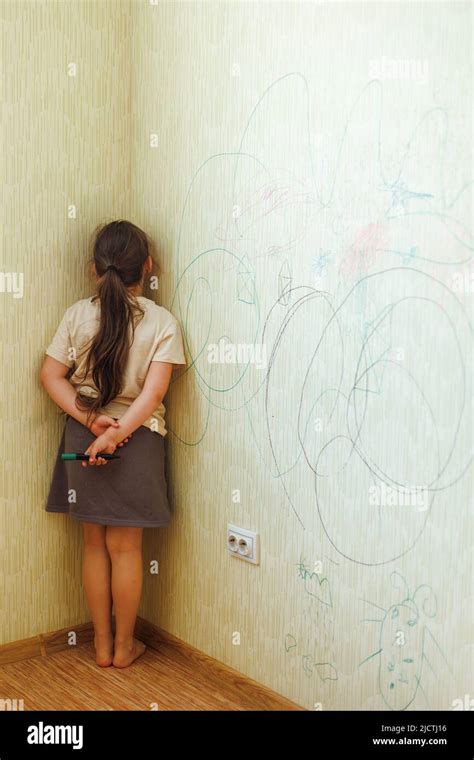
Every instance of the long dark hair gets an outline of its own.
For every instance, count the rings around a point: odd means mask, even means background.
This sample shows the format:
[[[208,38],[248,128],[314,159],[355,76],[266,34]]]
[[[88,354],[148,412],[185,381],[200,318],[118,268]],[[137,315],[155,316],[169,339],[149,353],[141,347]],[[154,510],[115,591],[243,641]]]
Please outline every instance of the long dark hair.
[[[135,327],[144,316],[144,312],[135,296],[127,289],[139,284],[143,278],[145,261],[151,253],[152,242],[142,230],[129,221],[119,220],[97,226],[93,234],[93,252],[89,264],[94,264],[97,277],[97,293],[91,301],[100,300],[100,324],[97,332],[91,340],[82,381],[86,379],[92,365],[92,380],[99,393],[95,398],[78,391],[76,398],[76,408],[88,411],[87,424],[96,412],[121,393],[123,385],[123,378],[130,347],[134,339]]]

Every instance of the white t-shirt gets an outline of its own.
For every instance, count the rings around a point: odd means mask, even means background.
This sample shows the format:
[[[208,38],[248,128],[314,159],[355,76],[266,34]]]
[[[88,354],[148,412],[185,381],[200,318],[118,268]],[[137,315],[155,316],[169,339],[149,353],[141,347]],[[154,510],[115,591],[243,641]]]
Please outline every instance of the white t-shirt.
[[[159,306],[146,297],[138,296],[138,302],[145,313],[143,318],[136,324],[134,339],[130,349],[123,380],[122,392],[99,411],[119,419],[141,392],[151,361],[171,362],[175,367],[186,364],[180,325],[176,318],[164,307]],[[100,304],[99,299],[86,298],[78,301],[67,309],[50,344],[46,350],[47,354],[75,371],[67,378],[76,390],[90,396],[97,396],[97,389],[92,379],[91,368],[87,377],[82,382],[90,340],[97,332],[100,322]],[[167,432],[165,425],[165,408],[162,402],[157,410],[142,424],[164,436]]]

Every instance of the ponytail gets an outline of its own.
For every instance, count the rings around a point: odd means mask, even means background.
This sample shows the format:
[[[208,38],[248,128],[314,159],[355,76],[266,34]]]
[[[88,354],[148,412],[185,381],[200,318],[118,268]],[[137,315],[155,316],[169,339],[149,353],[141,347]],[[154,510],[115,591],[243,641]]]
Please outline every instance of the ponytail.
[[[141,281],[145,262],[149,254],[149,242],[145,233],[130,222],[117,221],[97,230],[94,245],[93,260],[98,278],[97,293],[91,301],[100,300],[100,321],[99,328],[89,347],[82,382],[86,380],[92,366],[91,377],[98,394],[92,397],[81,392],[76,393],[76,407],[82,410],[88,410],[87,423],[103,407],[120,394],[123,386],[123,379],[130,348],[134,338],[136,324],[144,317],[144,312],[135,296],[131,294],[129,289]]]

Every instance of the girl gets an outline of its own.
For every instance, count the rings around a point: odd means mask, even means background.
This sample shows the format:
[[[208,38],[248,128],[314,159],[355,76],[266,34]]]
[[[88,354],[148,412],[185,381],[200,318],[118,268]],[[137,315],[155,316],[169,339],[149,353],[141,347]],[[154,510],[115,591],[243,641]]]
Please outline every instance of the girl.
[[[47,350],[40,376],[42,385],[53,400],[66,414],[66,422],[56,461],[45,511],[65,513],[83,524],[84,548],[83,581],[93,624],[96,661],[99,666],[127,667],[145,651],[145,645],[133,637],[142,588],[142,528],[165,526],[171,521],[165,476],[165,424],[163,399],[168,389],[173,368],[186,363],[179,323],[169,311],[143,296],[145,275],[151,272],[153,264],[147,235],[132,223],[119,220],[97,228],[93,244],[92,270],[97,282],[96,296],[78,301],[68,308]],[[63,451],[87,453],[90,459],[82,463],[60,459]],[[99,453],[114,453],[118,447],[120,459],[105,460]],[[115,615],[115,637],[112,630],[112,603]]]

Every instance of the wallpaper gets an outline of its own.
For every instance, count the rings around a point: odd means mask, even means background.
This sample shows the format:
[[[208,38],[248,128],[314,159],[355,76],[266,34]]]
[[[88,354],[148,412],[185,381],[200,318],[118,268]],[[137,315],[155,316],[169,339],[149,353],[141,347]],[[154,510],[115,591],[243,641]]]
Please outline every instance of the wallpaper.
[[[5,642],[88,619],[80,583],[81,544],[78,526],[42,511],[61,423],[60,414],[38,386],[37,373],[46,341],[67,304],[91,291],[84,269],[88,233],[101,218],[125,215],[155,239],[161,271],[156,299],[181,321],[189,366],[174,379],[166,400],[168,477],[174,519],[168,528],[145,532],[145,585],[141,616],[309,709],[449,709],[469,691],[472,631],[466,611],[472,603],[471,434],[472,256],[470,6],[466,4],[346,3],[133,2],[113,3],[9,5],[2,10],[9,29],[21,26],[22,49],[7,51],[20,65],[7,71],[8,129],[5,271],[23,268],[26,288],[21,299],[4,294],[6,393],[4,398],[5,488],[1,535],[5,572],[2,635]],[[258,532],[262,552],[258,566],[230,556],[225,543],[228,523]],[[67,75],[70,62],[78,62],[75,78]]]

